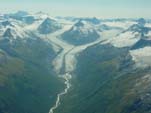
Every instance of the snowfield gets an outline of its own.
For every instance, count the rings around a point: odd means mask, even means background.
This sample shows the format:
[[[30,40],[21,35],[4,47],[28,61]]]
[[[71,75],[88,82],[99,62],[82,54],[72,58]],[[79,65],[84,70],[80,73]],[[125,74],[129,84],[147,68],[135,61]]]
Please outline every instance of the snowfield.
[[[145,47],[143,48],[138,49],[134,50],[131,50],[130,53],[132,57],[133,61],[135,61],[137,67],[144,67],[151,66],[151,59],[150,61],[151,57],[151,47]]]
[[[140,38],[139,34],[138,33],[128,32],[124,32],[126,33],[122,33],[112,39],[111,40],[111,44],[116,47],[120,47],[118,48],[123,47],[129,47],[135,44]]]
[[[132,25],[137,23],[132,21],[119,22],[117,21],[118,22],[112,21],[114,22],[105,22],[103,23],[111,27],[118,27],[126,29]]]

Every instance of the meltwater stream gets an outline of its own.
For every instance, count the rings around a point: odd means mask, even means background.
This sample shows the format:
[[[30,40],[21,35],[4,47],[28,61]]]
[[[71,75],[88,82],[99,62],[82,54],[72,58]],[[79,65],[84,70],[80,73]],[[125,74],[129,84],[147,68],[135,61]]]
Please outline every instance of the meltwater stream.
[[[68,91],[71,85],[69,81],[71,79],[71,75],[67,73],[61,77],[63,77],[64,80],[65,78],[65,83],[66,87],[63,92],[62,92],[57,95],[57,99],[55,105],[50,109],[49,113],[54,113],[54,110],[58,107],[60,103],[60,99],[62,95],[65,95]]]
[[[47,37],[50,42],[55,44],[62,48],[62,50],[59,54],[55,59],[53,63],[55,70],[59,77],[63,78],[65,80],[64,85],[65,83],[65,89],[57,95],[57,98],[54,106],[51,108],[50,109],[49,113],[54,113],[54,111],[58,108],[61,103],[60,100],[63,95],[67,94],[69,89],[70,89],[71,85],[70,83],[70,79],[72,79],[72,73],[75,68],[76,64],[76,54],[80,52],[81,51],[82,51],[88,47],[101,42],[102,40],[101,38],[97,40],[94,42],[87,44],[79,46],[74,46],[65,42],[57,37],[59,36],[59,35],[71,27],[71,25],[66,26],[64,29],[63,29],[47,36]]]

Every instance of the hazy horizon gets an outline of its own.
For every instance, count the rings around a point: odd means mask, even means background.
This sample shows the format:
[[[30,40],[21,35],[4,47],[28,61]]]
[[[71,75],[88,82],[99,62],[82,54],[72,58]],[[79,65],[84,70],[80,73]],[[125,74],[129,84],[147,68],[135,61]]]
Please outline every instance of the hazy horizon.
[[[150,18],[151,16],[150,12],[151,8],[150,9],[151,1],[149,0],[132,0],[134,1],[128,0],[116,0],[116,2],[112,0],[80,0],[82,1],[78,0],[31,0],[33,1],[25,0],[21,0],[23,1],[17,0],[11,0],[13,1],[7,0],[1,0],[0,3],[0,9],[1,13],[11,12],[15,12],[19,10],[23,10],[32,12],[36,12],[40,11],[48,13],[52,16],[68,16],[87,17],[91,17],[110,18],[139,18],[141,17],[146,18]]]

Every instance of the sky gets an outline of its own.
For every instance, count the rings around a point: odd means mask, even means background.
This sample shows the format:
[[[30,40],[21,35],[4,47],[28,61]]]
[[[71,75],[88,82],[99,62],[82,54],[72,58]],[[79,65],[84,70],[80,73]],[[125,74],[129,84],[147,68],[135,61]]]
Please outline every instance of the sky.
[[[37,12],[42,11],[48,13],[53,16],[68,16],[87,17],[91,17],[110,18],[141,18],[139,17],[147,18],[151,18],[151,0],[0,0],[0,13],[10,12],[14,12],[19,10],[23,10],[33,12]]]

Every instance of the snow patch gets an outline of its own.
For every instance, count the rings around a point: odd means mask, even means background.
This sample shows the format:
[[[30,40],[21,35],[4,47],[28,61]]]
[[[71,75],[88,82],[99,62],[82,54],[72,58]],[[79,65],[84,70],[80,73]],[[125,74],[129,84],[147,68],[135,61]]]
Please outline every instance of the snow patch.
[[[138,49],[134,50],[131,50],[130,53],[132,57],[132,60],[135,61],[137,67],[144,67],[151,66],[151,59],[150,61],[151,55],[151,47],[145,47],[143,48]]]
[[[151,38],[151,31],[149,31],[147,35],[146,33],[145,36],[147,36],[150,40]]]
[[[146,22],[145,27],[151,27],[151,23],[147,23]]]
[[[121,48],[119,47],[129,47],[135,44],[140,38],[139,33],[135,32],[137,33],[128,32],[124,32],[126,33],[122,33],[116,37],[112,38],[110,41],[110,42],[113,46]]]

